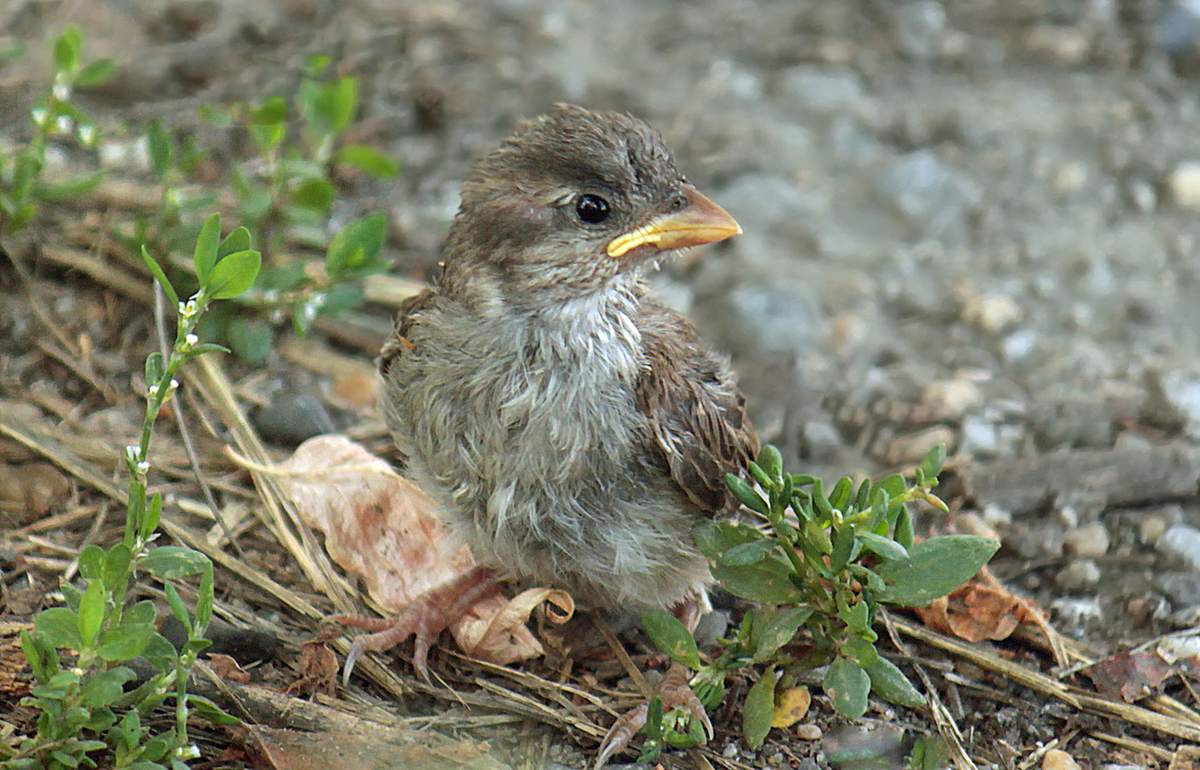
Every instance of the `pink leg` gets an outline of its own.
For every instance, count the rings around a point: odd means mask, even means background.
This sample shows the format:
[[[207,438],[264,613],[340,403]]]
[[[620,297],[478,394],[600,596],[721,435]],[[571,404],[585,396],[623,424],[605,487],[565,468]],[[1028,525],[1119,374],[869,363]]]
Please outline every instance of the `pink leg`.
[[[426,682],[430,681],[427,665],[428,652],[439,634],[462,617],[477,603],[498,590],[499,580],[495,570],[478,566],[450,582],[429,591],[419,597],[393,618],[373,618],[355,615],[336,615],[329,617],[330,621],[372,632],[355,640],[347,657],[343,675],[343,684],[347,683],[357,660],[364,651],[385,651],[397,645],[412,635],[416,636],[413,660],[414,669]]]

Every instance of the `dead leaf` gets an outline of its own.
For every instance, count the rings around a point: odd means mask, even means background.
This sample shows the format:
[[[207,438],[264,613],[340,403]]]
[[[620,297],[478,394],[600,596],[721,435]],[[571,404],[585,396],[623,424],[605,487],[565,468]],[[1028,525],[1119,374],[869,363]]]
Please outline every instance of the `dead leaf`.
[[[790,727],[805,717],[810,706],[811,696],[807,687],[801,686],[787,689],[776,698],[772,728],[785,728]]]
[[[325,435],[305,441],[287,461],[270,470],[307,524],[325,533],[325,549],[346,572],[361,577],[369,595],[388,612],[398,613],[417,597],[470,571],[476,565],[467,546],[452,542],[436,516],[436,502],[416,486],[398,475],[388,464],[343,436]],[[508,601],[497,594],[483,601],[449,628],[459,646],[469,654],[501,665],[542,655],[543,648],[525,625],[532,611],[544,601],[560,611],[551,618],[561,623],[573,613],[574,603],[564,591],[533,588]]]
[[[1194,655],[1171,662],[1163,658],[1156,649],[1135,652],[1121,651],[1082,670],[1089,676],[1099,692],[1113,698],[1119,697],[1126,702],[1130,703],[1157,692],[1163,681],[1174,675],[1195,674],[1200,668],[1200,660]]]

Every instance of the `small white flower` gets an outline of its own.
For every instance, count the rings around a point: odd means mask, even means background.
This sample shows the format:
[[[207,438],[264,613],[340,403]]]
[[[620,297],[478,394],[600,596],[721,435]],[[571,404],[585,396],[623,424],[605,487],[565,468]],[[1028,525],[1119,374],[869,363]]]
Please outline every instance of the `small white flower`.
[[[193,347],[200,341],[197,335],[193,333],[190,333],[185,336],[185,341],[189,347]]]
[[[65,115],[63,115],[58,117],[55,124],[57,132],[64,134],[69,133],[71,130],[73,123],[70,117]]]
[[[37,126],[44,126],[47,119],[47,110],[43,108],[38,108],[31,111],[31,116]]]
[[[148,390],[148,394],[151,398],[156,397],[159,391],[159,384],[154,384],[149,386]]]
[[[71,92],[71,87],[60,77],[57,78],[52,90],[55,98],[60,101],[65,101],[69,99]]]
[[[150,467],[150,463],[147,461],[140,461],[136,466],[137,473],[140,475],[144,475],[149,472]]]
[[[90,146],[94,144],[98,137],[98,132],[95,126],[91,124],[87,124],[79,126],[79,134],[81,142],[86,146]]]

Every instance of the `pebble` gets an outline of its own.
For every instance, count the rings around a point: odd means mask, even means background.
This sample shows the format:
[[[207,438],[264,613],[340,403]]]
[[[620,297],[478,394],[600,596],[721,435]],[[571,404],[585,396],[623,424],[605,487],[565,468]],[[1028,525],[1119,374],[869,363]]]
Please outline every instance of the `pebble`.
[[[997,334],[1020,322],[1024,316],[1023,310],[1013,298],[1005,294],[993,293],[986,293],[968,299],[964,304],[961,314],[962,320],[989,334]]]
[[[892,39],[898,50],[905,56],[913,60],[926,61],[937,57],[941,51],[941,44],[946,28],[946,11],[942,4],[933,0],[920,0],[894,5],[891,16],[892,28]]]
[[[1200,210],[1200,161],[1190,160],[1178,164],[1169,175],[1167,182],[1167,186],[1173,200],[1179,207],[1191,210]]]
[[[935,419],[956,419],[961,417],[967,412],[983,404],[984,400],[983,392],[974,380],[963,377],[956,377],[952,379],[935,381],[926,386],[922,395],[922,403],[930,407]]]
[[[796,104],[804,110],[805,115],[830,115],[848,112],[864,98],[862,82],[859,74],[844,68],[832,68],[810,65],[799,65],[779,72],[777,83],[780,94],[787,102]]]
[[[1083,559],[1073,562],[1057,574],[1056,583],[1065,590],[1077,590],[1096,585],[1100,581],[1101,573],[1095,561],[1088,559]]]
[[[1037,55],[1066,64],[1081,64],[1087,61],[1091,47],[1089,39],[1081,30],[1068,26],[1043,24],[1036,26],[1027,33],[1024,41],[1028,50]]]
[[[1153,581],[1157,589],[1162,592],[1175,608],[1188,607],[1200,605],[1200,575],[1193,572],[1165,571],[1160,570],[1153,577]]]
[[[1155,515],[1148,515],[1139,522],[1138,527],[1139,540],[1146,545],[1154,546],[1165,532],[1167,528],[1167,523],[1162,517]]]
[[[979,189],[967,174],[941,160],[933,150],[921,149],[896,158],[878,177],[876,185],[878,190],[924,237],[938,238],[949,230],[962,227],[967,212],[982,198]]]
[[[804,449],[804,459],[814,462],[823,463],[835,460],[845,444],[840,432],[832,422],[824,419],[815,419],[807,421],[802,430],[802,441]]]
[[[797,725],[795,733],[797,737],[802,740],[813,741],[820,739],[824,733],[818,725],[810,723]]]
[[[1156,547],[1159,552],[1167,557],[1179,560],[1186,564],[1193,570],[1200,571],[1200,531],[1186,524],[1176,524],[1168,529],[1156,542]]]
[[[813,298],[785,285],[772,285],[768,286],[742,285],[733,289],[728,295],[732,316],[730,325],[734,340],[755,341],[761,349],[770,353],[782,353],[804,351],[810,347],[814,339],[823,329],[823,323]]]
[[[1186,372],[1175,370],[1163,374],[1161,380],[1163,394],[1174,409],[1185,420],[1185,431],[1194,438],[1200,438],[1200,380]]]
[[[1042,759],[1042,770],[1080,770],[1080,766],[1067,752],[1057,749],[1053,749],[1045,753]]]
[[[956,436],[954,431],[950,427],[943,425],[935,425],[921,431],[897,437],[889,443],[885,456],[888,464],[918,464],[934,446],[941,444],[947,447],[953,447]]]
[[[1005,360],[1010,363],[1018,362],[1029,357],[1037,348],[1040,338],[1037,332],[1031,329],[1016,331],[1004,339],[1002,343],[1002,350]]]
[[[1084,598],[1064,598],[1053,601],[1049,606],[1065,625],[1074,627],[1089,626],[1097,626],[1103,620],[1103,611],[1097,598],[1092,597]]]
[[[1110,545],[1110,538],[1106,527],[1098,522],[1085,525],[1067,532],[1064,537],[1064,547],[1067,552],[1082,559],[1091,559],[1098,558],[1106,554]]]
[[[285,446],[296,446],[312,437],[336,432],[336,426],[322,402],[312,395],[304,394],[290,395],[284,394],[275,398],[267,405],[254,410],[251,415],[251,420],[264,439]]]

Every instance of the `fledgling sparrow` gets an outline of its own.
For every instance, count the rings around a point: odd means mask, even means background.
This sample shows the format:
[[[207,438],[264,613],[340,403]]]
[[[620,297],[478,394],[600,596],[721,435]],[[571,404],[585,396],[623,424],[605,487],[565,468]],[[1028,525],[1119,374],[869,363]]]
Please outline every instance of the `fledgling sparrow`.
[[[685,181],[656,130],[630,116],[559,105],[552,113],[525,124],[474,167],[463,183],[462,201],[444,247],[444,271],[435,288],[409,301],[379,361],[384,413],[411,479],[435,498],[450,529],[466,539],[478,563],[524,582],[567,589],[581,603],[616,609],[676,608],[689,599],[703,602],[710,577],[708,562],[693,544],[692,527],[699,520],[736,509],[723,475],[740,472],[759,446],[727,362],[703,342],[690,322],[649,295],[643,277],[649,267],[678,249],[719,241],[742,231],[732,217]]]

